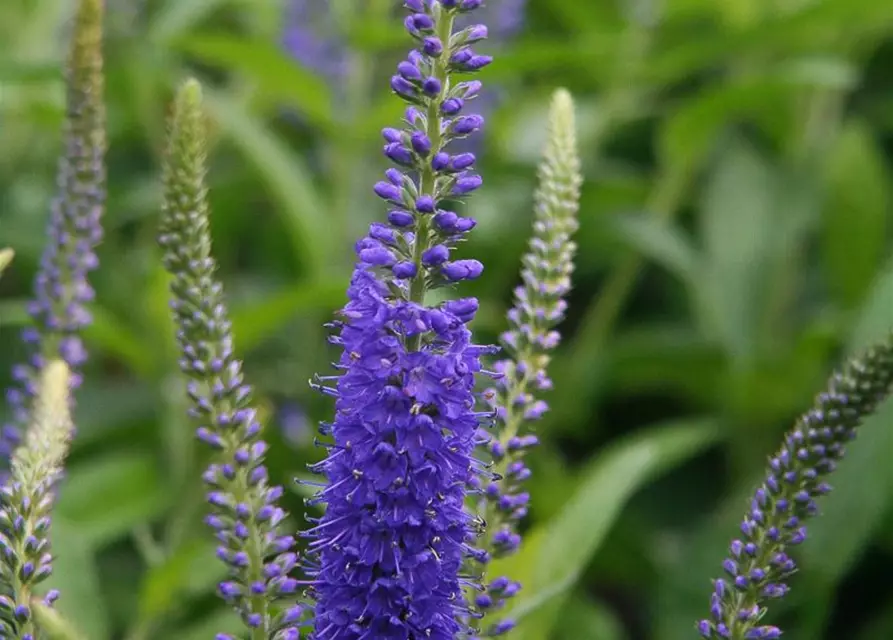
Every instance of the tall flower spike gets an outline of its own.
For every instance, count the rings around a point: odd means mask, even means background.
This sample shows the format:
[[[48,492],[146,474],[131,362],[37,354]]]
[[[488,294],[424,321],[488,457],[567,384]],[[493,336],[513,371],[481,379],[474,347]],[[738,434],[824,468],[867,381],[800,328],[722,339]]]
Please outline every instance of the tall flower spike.
[[[180,367],[189,378],[190,414],[199,426],[196,435],[219,454],[202,478],[211,487],[207,497],[212,513],[205,518],[219,543],[217,555],[230,569],[228,579],[219,585],[219,594],[237,610],[255,640],[297,640],[301,607],[295,603],[299,583],[288,575],[297,563],[293,538],[278,531],[286,514],[277,504],[283,489],[269,486],[264,459],[266,444],[259,438],[261,429],[251,404],[251,388],[243,382],[240,362],[234,357],[231,327],[223,300],[222,286],[214,279],[215,263],[211,255],[207,196],[205,186],[205,136],[200,85],[191,79],[178,91],[172,120],[165,169],[165,194],[159,242],[165,251],[164,264],[172,276],[170,305],[178,329],[177,338],[181,352]]]
[[[32,419],[23,444],[15,452],[12,458],[9,481],[0,490],[0,606],[0,637],[12,640],[33,640],[40,636],[31,609],[34,588],[51,574],[52,557],[50,553],[49,536],[54,487],[61,476],[73,429],[69,411],[70,368],[62,361],[53,359],[42,369],[32,413]],[[58,596],[58,592],[51,590],[43,600],[51,604]]]
[[[487,397],[497,411],[498,433],[483,446],[493,463],[494,479],[483,488],[482,503],[479,508],[488,524],[486,547],[491,557],[500,557],[513,553],[521,542],[515,524],[526,515],[528,494],[521,491],[521,486],[530,473],[523,460],[525,453],[538,442],[536,436],[522,431],[525,425],[539,419],[548,409],[546,402],[536,397],[536,392],[551,389],[551,382],[547,375],[549,352],[558,344],[559,335],[553,328],[563,319],[566,307],[564,298],[570,289],[576,245],[571,239],[578,226],[577,217],[581,179],[575,132],[574,105],[569,92],[560,89],[554,94],[550,112],[548,141],[539,171],[540,185],[535,197],[535,222],[528,252],[522,260],[521,284],[515,290],[515,304],[508,314],[510,329],[502,335],[502,343],[509,358],[498,362],[495,368],[501,375],[496,388],[489,390]],[[474,596],[474,604],[485,616],[500,607],[520,589],[520,584],[499,576],[487,585],[486,592]],[[488,635],[499,636],[513,627],[509,619],[488,626]]]
[[[833,471],[844,454],[844,445],[854,438],[863,419],[875,411],[878,404],[889,395],[893,381],[893,335],[887,340],[848,362],[841,371],[832,375],[826,390],[817,396],[812,409],[800,417],[792,430],[786,435],[780,451],[769,460],[769,470],[763,483],[757,490],[741,525],[741,538],[731,541],[729,557],[722,564],[727,577],[715,580],[710,607],[710,619],[701,620],[696,626],[702,637],[734,640],[779,638],[782,632],[777,627],[760,624],[765,613],[764,602],[782,597],[789,591],[786,581],[795,570],[794,561],[787,555],[789,547],[801,544],[806,538],[805,520],[819,511],[815,500],[832,489],[823,479]]]
[[[491,60],[471,48],[487,34],[482,24],[454,31],[455,18],[480,6],[480,0],[406,0],[406,28],[417,45],[390,80],[393,91],[408,103],[403,129],[384,129],[384,154],[404,171],[392,167],[373,191],[389,204],[388,223],[374,223],[356,246],[358,260],[333,342],[344,349],[336,366],[342,375],[317,379],[316,387],[336,398],[335,420],[320,430],[333,438],[326,458],[312,469],[325,475],[326,486],[312,502],[326,503],[325,514],[306,532],[315,555],[307,567],[311,596],[317,601],[312,640],[404,640],[408,638],[452,639],[467,631],[469,612],[462,597],[461,567],[466,554],[481,555],[470,543],[478,524],[465,508],[465,498],[472,475],[481,472],[472,457],[479,425],[492,415],[476,411],[475,383],[481,355],[494,350],[473,344],[467,325],[479,307],[476,299],[466,298],[426,307],[425,294],[432,288],[478,277],[484,269],[478,260],[451,260],[451,249],[476,222],[444,208],[447,200],[461,199],[481,186],[481,178],[473,172],[474,155],[449,153],[450,142],[476,132],[484,124],[481,116],[461,114],[465,105],[479,94],[480,82],[455,78],[486,66]]]
[[[52,204],[47,243],[34,284],[34,299],[27,307],[34,324],[22,333],[31,353],[29,362],[13,368],[14,385],[6,392],[13,419],[4,425],[0,437],[0,457],[8,459],[20,439],[20,430],[29,423],[29,404],[35,393],[41,369],[49,359],[63,358],[72,370],[71,383],[73,391],[80,385],[81,378],[77,371],[86,361],[86,353],[78,332],[92,320],[85,306],[93,299],[94,293],[87,279],[88,273],[99,265],[94,250],[103,235],[100,223],[105,197],[105,121],[101,49],[103,0],[81,0],[78,7],[66,71],[66,88],[65,150],[59,162],[57,177],[59,192]]]

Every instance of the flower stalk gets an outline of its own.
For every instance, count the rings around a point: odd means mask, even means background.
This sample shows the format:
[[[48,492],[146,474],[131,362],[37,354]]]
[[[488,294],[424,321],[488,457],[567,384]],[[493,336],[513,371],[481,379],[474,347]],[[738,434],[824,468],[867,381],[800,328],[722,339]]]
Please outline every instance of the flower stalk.
[[[288,575],[297,563],[293,537],[279,531],[286,514],[277,504],[283,488],[269,485],[264,458],[267,446],[260,437],[261,427],[251,400],[251,389],[243,380],[241,362],[235,358],[232,333],[220,283],[215,280],[216,265],[211,253],[206,182],[206,138],[201,88],[195,80],[184,82],[177,96],[172,120],[164,175],[165,195],[159,241],[164,251],[164,264],[172,276],[170,305],[177,328],[177,340],[181,351],[180,368],[189,379],[187,390],[191,401],[190,414],[197,424],[197,436],[217,453],[216,459],[202,477],[210,490],[206,498],[212,510],[205,520],[218,540],[217,557],[229,567],[229,577],[218,586],[219,595],[239,613],[253,640],[285,640],[298,638],[298,626],[303,610],[296,602],[298,582]]]
[[[27,308],[34,324],[23,331],[22,337],[30,352],[30,360],[13,368],[14,386],[6,392],[13,418],[0,431],[0,457],[8,459],[21,439],[21,431],[30,421],[29,410],[44,364],[55,358],[62,358],[71,369],[70,382],[73,390],[80,386],[81,377],[78,371],[88,358],[79,333],[92,319],[85,305],[93,300],[94,294],[87,275],[99,265],[94,251],[102,237],[101,219],[105,200],[105,110],[103,102],[102,35],[103,0],[80,0],[75,18],[72,40],[66,66],[65,150],[60,158],[57,174],[58,194],[52,203],[47,242],[34,283],[34,297]]]
[[[769,469],[764,481],[756,491],[740,527],[741,537],[732,541],[723,567],[726,577],[714,580],[714,589],[710,603],[710,618],[699,621],[696,626],[701,636],[710,639],[750,640],[779,638],[782,632],[778,627],[761,623],[766,612],[765,603],[783,597],[788,591],[787,579],[796,571],[796,565],[788,554],[790,548],[802,544],[807,538],[806,520],[818,513],[817,499],[832,490],[825,478],[833,472],[844,455],[846,443],[856,437],[859,425],[890,394],[893,383],[893,336],[845,364],[842,370],[833,374],[825,391],[817,395],[812,409],[800,417],[776,454],[769,459]]]
[[[42,640],[41,628],[34,616],[32,599],[35,595],[35,588],[50,576],[52,569],[49,534],[55,487],[61,477],[73,430],[69,409],[70,370],[64,361],[52,360],[43,368],[31,413],[32,420],[22,444],[13,454],[8,482],[0,490],[0,608],[0,637],[18,640]],[[44,598],[44,605],[49,606],[60,596],[58,591],[50,590]]]
[[[484,268],[476,259],[452,260],[452,249],[476,223],[446,208],[447,202],[462,199],[481,186],[473,153],[451,154],[449,144],[477,132],[484,123],[479,115],[462,115],[465,105],[479,94],[481,83],[457,79],[489,65],[491,58],[477,54],[471,46],[487,37],[483,24],[455,31],[456,16],[473,12],[482,3],[478,0],[407,0],[405,26],[417,45],[391,79],[391,89],[408,104],[402,129],[384,128],[384,155],[399,167],[386,170],[386,180],[375,184],[374,192],[391,206],[386,223],[374,223],[356,246],[358,260],[332,342],[344,350],[336,366],[341,375],[316,378],[314,387],[336,398],[335,420],[321,426],[322,435],[331,436],[327,458],[311,468],[327,480],[311,504],[326,503],[326,511],[307,532],[313,554],[307,563],[309,594],[316,602],[312,639],[371,638],[451,638],[469,632],[469,611],[460,595],[466,580],[461,571],[464,557],[481,555],[471,544],[476,524],[464,505],[471,476],[483,472],[472,457],[479,426],[490,414],[477,411],[476,377],[481,371],[480,357],[493,349],[472,344],[467,326],[477,310],[477,299],[467,298],[426,306],[428,291],[478,277]]]
[[[487,396],[497,415],[497,431],[483,447],[492,464],[493,479],[483,488],[478,510],[488,525],[483,546],[492,558],[514,554],[521,542],[516,525],[526,514],[529,495],[521,490],[530,473],[523,460],[526,452],[537,444],[537,436],[526,432],[549,408],[536,394],[548,390],[553,386],[547,374],[551,350],[557,346],[560,336],[553,328],[563,319],[567,305],[565,298],[570,289],[576,245],[571,239],[578,226],[577,217],[581,184],[580,163],[577,151],[573,99],[566,90],[558,90],[553,97],[550,110],[548,140],[539,171],[540,184],[535,196],[535,220],[528,253],[523,257],[522,282],[515,290],[515,303],[508,315],[510,329],[503,334],[501,342],[508,357],[496,363],[495,369],[500,375],[496,387],[488,391]],[[503,575],[489,582],[485,592],[473,596],[474,605],[482,613],[488,636],[500,636],[513,628],[513,621],[506,619],[487,625],[488,618],[520,590],[521,586]]]

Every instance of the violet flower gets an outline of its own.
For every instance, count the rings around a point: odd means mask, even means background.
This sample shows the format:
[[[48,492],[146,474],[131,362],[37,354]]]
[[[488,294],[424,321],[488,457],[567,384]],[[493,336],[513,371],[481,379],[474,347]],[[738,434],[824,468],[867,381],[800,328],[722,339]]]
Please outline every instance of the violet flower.
[[[72,370],[70,381],[73,390],[80,386],[81,377],[78,371],[88,358],[79,334],[92,319],[85,305],[93,300],[94,292],[88,281],[88,274],[99,265],[94,250],[103,235],[100,222],[105,200],[105,113],[103,101],[102,44],[102,0],[81,0],[78,6],[66,68],[66,85],[65,150],[60,158],[57,173],[58,194],[52,203],[47,242],[34,283],[34,298],[27,307],[34,325],[24,330],[22,336],[30,351],[30,360],[13,368],[14,386],[7,390],[7,401],[12,413],[12,420],[3,426],[0,436],[0,457],[7,460],[19,442],[21,431],[29,422],[29,405],[35,394],[40,373],[46,362],[54,358],[62,358]]]
[[[741,525],[741,538],[731,542],[729,556],[722,564],[727,577],[715,580],[710,607],[710,618],[702,620],[696,625],[701,637],[714,639],[725,638],[733,640],[779,638],[782,632],[778,627],[762,624],[766,602],[784,596],[788,590],[786,580],[795,572],[795,563],[788,554],[789,547],[801,544],[806,538],[805,520],[818,512],[816,499],[832,490],[823,478],[833,472],[844,453],[845,444],[856,436],[858,426],[890,392],[893,381],[893,338],[865,352],[862,357],[850,360],[841,371],[831,377],[826,391],[817,396],[813,408],[802,416],[787,435],[779,452],[769,460],[769,470],[763,484],[758,488]]]
[[[277,506],[283,488],[269,486],[264,457],[267,446],[260,438],[261,428],[251,404],[251,389],[243,380],[240,361],[235,358],[231,326],[223,299],[222,286],[213,278],[216,266],[210,250],[209,215],[205,185],[205,136],[200,87],[196,81],[187,81],[177,95],[165,168],[165,196],[159,243],[165,251],[164,264],[172,276],[170,305],[178,329],[177,338],[181,353],[180,367],[189,378],[190,414],[199,425],[196,435],[219,454],[202,478],[210,488],[207,499],[212,511],[206,520],[218,539],[217,557],[229,566],[229,578],[219,585],[219,594],[238,611],[253,640],[297,640],[302,607],[296,604],[298,581],[288,576],[297,563],[293,537],[278,531],[287,514]],[[218,640],[229,638],[221,633]]]
[[[490,63],[490,57],[477,54],[471,46],[487,35],[480,24],[454,32],[455,19],[478,8],[481,0],[407,0],[406,28],[417,44],[391,80],[392,90],[409,103],[403,129],[384,129],[385,155],[404,170],[388,169],[385,181],[375,184],[375,193],[390,205],[387,224],[375,223],[355,247],[359,258],[333,342],[342,347],[338,376],[320,379],[320,389],[336,398],[335,420],[320,429],[332,438],[327,458],[311,468],[326,476],[327,484],[314,501],[327,504],[325,513],[307,533],[316,556],[308,566],[310,594],[316,601],[312,640],[404,640],[408,638],[452,639],[469,630],[461,570],[464,558],[483,554],[470,543],[480,524],[465,509],[465,497],[472,475],[482,473],[473,457],[478,426],[492,414],[477,412],[475,386],[481,356],[494,350],[473,344],[467,325],[478,309],[477,299],[465,298],[427,307],[424,299],[429,289],[480,276],[483,266],[476,260],[452,260],[451,249],[476,222],[440,207],[445,200],[462,198],[481,186],[481,178],[472,172],[475,157],[470,154],[450,154],[449,144],[482,128],[481,116],[461,114],[466,103],[479,94],[480,82],[457,80],[456,75],[474,72]]]
[[[13,454],[8,482],[0,489],[0,637],[11,640],[33,640],[42,637],[33,610],[34,589],[51,575],[53,557],[50,551],[50,528],[55,486],[61,477],[73,430],[69,409],[70,370],[61,360],[52,360],[42,368],[30,421],[24,442]],[[59,596],[59,591],[50,589],[43,598],[43,605],[51,606]]]
[[[549,405],[535,394],[552,388],[548,375],[549,353],[559,343],[559,334],[553,329],[564,317],[576,245],[571,239],[578,226],[577,217],[581,183],[580,164],[576,146],[573,101],[568,91],[560,90],[555,93],[550,110],[548,143],[539,171],[540,185],[535,198],[535,223],[528,253],[523,257],[522,284],[515,289],[515,304],[508,314],[511,329],[502,335],[502,343],[509,358],[497,363],[496,370],[502,374],[497,387],[487,393],[497,412],[498,432],[486,445],[496,478],[484,487],[484,502],[480,509],[488,525],[485,547],[493,558],[515,553],[521,541],[515,525],[526,515],[529,496],[521,487],[531,473],[523,461],[525,453],[538,442],[536,435],[522,431],[545,414]],[[502,576],[489,583],[486,591],[474,597],[475,607],[486,615],[499,608],[521,588],[520,584]],[[514,626],[507,618],[489,627],[489,636],[502,635]]]

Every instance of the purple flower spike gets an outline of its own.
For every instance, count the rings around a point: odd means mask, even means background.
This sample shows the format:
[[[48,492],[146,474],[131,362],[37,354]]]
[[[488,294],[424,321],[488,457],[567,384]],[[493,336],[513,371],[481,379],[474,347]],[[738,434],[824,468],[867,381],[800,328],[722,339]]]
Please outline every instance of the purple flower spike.
[[[229,577],[218,587],[219,595],[239,613],[244,624],[266,639],[297,630],[296,622],[286,621],[274,611],[280,604],[286,608],[296,606],[293,590],[281,588],[297,561],[293,538],[278,530],[287,514],[277,506],[283,489],[268,485],[264,456],[267,446],[259,437],[260,426],[251,403],[251,389],[243,380],[240,361],[235,358],[232,333],[221,286],[214,278],[216,264],[210,252],[209,213],[204,184],[205,166],[205,139],[200,86],[194,81],[186,82],[177,95],[165,168],[165,199],[158,241],[164,251],[164,263],[171,276],[171,307],[177,328],[181,370],[188,378],[187,391],[191,400],[190,415],[195,421],[200,439],[211,444],[217,457],[202,477],[210,490],[206,499],[212,510],[206,521],[220,544],[216,554],[229,568]]]
[[[777,627],[762,624],[765,602],[784,596],[788,590],[786,582],[797,568],[788,554],[790,547],[804,543],[806,530],[802,523],[819,512],[816,499],[830,492],[830,487],[824,480],[837,466],[845,451],[845,445],[856,436],[859,425],[890,394],[893,383],[893,335],[885,341],[868,350],[862,357],[850,360],[841,371],[832,376],[825,391],[817,396],[812,409],[800,417],[792,430],[786,435],[781,449],[769,461],[769,468],[763,484],[757,489],[740,528],[742,537],[731,542],[728,556],[722,564],[726,577],[715,580],[710,602],[710,617],[695,624],[702,638],[779,638],[782,632]]]
[[[452,56],[469,45],[457,38],[452,28],[462,5],[446,0],[405,0],[411,14],[404,24],[417,45],[392,80],[392,90],[409,104],[403,133],[389,128],[382,133],[387,145],[401,145],[412,156],[387,146],[384,154],[407,173],[392,168],[374,190],[395,207],[388,213],[389,234],[377,225],[356,245],[358,260],[333,341],[344,350],[337,364],[340,375],[320,379],[319,390],[336,398],[335,419],[320,430],[331,438],[326,459],[311,468],[326,477],[326,487],[310,502],[326,504],[326,511],[305,534],[315,555],[306,562],[311,596],[316,602],[311,640],[335,640],[476,637],[480,630],[471,626],[474,616],[463,596],[464,563],[472,558],[483,559],[487,552],[472,546],[481,523],[466,510],[467,487],[483,472],[473,453],[483,421],[492,420],[490,413],[478,411],[477,377],[482,373],[480,358],[494,349],[473,344],[467,325],[479,307],[475,299],[452,300],[430,307],[424,302],[429,289],[449,284],[443,273],[452,273],[456,280],[477,277],[484,267],[476,260],[449,261],[452,248],[475,223],[438,207],[458,189],[467,194],[480,185],[479,177],[461,173],[472,169],[474,155],[452,155],[447,147],[456,139],[471,134],[482,126],[481,118],[459,115],[477,85],[452,80]],[[444,118],[464,118],[459,134]]]
[[[79,7],[66,67],[66,90],[65,149],[59,161],[57,174],[58,194],[52,203],[46,244],[34,282],[34,298],[27,307],[34,326],[24,330],[22,337],[30,352],[30,362],[15,367],[12,373],[17,385],[6,393],[13,419],[0,430],[0,457],[7,462],[20,440],[21,429],[28,425],[31,404],[42,367],[51,359],[61,358],[73,369],[70,381],[73,390],[79,386],[81,377],[78,371],[87,358],[79,333],[92,320],[86,306],[95,297],[87,275],[99,265],[94,250],[102,238],[101,218],[105,202],[105,118],[101,44],[102,32],[102,8],[99,0],[81,0]]]

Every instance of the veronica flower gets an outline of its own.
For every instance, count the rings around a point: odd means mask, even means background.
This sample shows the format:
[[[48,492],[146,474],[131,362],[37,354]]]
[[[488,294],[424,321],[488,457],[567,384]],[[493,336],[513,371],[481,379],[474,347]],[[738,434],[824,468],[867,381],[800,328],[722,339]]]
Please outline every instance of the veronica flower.
[[[85,306],[95,296],[86,276],[99,265],[94,250],[103,235],[100,223],[105,197],[105,171],[103,162],[105,147],[101,42],[102,34],[102,0],[81,0],[78,7],[66,69],[66,87],[65,150],[59,161],[57,176],[59,192],[52,204],[47,243],[34,284],[34,298],[27,308],[34,324],[22,333],[30,352],[30,361],[13,368],[14,386],[7,391],[7,400],[12,412],[12,420],[4,426],[0,435],[0,456],[8,458],[19,441],[21,428],[29,423],[29,404],[35,393],[41,369],[49,359],[62,358],[73,370],[70,380],[73,390],[80,385],[81,377],[77,372],[88,357],[78,333],[92,319]]]
[[[205,136],[200,87],[196,81],[187,81],[179,91],[172,120],[165,172],[165,198],[159,242],[165,251],[164,264],[172,276],[170,305],[178,329],[177,338],[181,353],[180,367],[189,378],[188,391],[192,404],[190,414],[199,425],[196,435],[219,454],[202,478],[211,487],[207,499],[212,511],[206,520],[219,542],[216,555],[229,566],[229,577],[219,585],[219,594],[235,608],[250,631],[252,639],[297,639],[301,607],[295,604],[298,582],[288,574],[297,564],[293,538],[278,531],[286,514],[277,504],[283,489],[269,486],[264,457],[267,446],[260,438],[261,428],[251,404],[251,388],[243,382],[240,362],[235,358],[231,326],[223,300],[222,286],[214,279],[215,263],[210,253],[209,216],[205,185]]]
[[[573,103],[569,92],[560,89],[554,96],[550,111],[548,144],[539,171],[540,185],[535,198],[535,223],[528,253],[523,257],[522,284],[515,289],[515,304],[508,314],[511,329],[502,335],[502,344],[509,357],[497,363],[496,370],[502,374],[498,386],[487,394],[498,415],[498,432],[485,446],[493,462],[495,479],[484,488],[483,514],[488,526],[486,547],[492,557],[500,557],[515,552],[521,541],[514,525],[526,515],[529,495],[521,490],[522,482],[531,475],[523,460],[525,452],[537,444],[537,436],[525,432],[525,427],[539,419],[548,409],[548,405],[535,394],[552,388],[547,372],[549,353],[559,342],[559,334],[552,328],[564,318],[576,244],[570,239],[576,230],[581,178],[575,136]],[[487,591],[476,596],[474,605],[485,614],[501,606],[520,589],[520,584],[502,576],[487,584]],[[511,620],[503,620],[490,627],[490,635],[500,635],[513,627]]]
[[[32,611],[34,591],[52,572],[49,534],[55,486],[61,476],[73,429],[69,411],[69,368],[61,360],[51,360],[42,368],[30,423],[23,443],[12,456],[9,481],[0,490],[0,637],[11,640],[36,640],[39,630]],[[58,591],[50,590],[43,599],[46,605],[51,605],[59,596]]]
[[[471,47],[487,35],[482,24],[454,31],[455,19],[478,8],[481,0],[407,0],[405,25],[416,45],[391,80],[391,89],[408,103],[403,129],[384,129],[385,155],[396,164],[373,189],[390,207],[386,223],[374,223],[356,246],[358,260],[333,342],[342,347],[338,376],[320,379],[319,388],[336,398],[335,420],[321,429],[332,438],[327,458],[312,468],[326,476],[327,484],[315,500],[327,504],[324,514],[307,533],[316,556],[308,567],[311,596],[316,600],[313,640],[404,640],[408,638],[450,639],[467,630],[468,609],[463,603],[461,569],[465,556],[482,554],[470,544],[478,524],[464,508],[467,486],[478,469],[472,456],[479,424],[491,414],[476,412],[475,375],[481,371],[480,356],[493,350],[474,345],[466,325],[476,313],[478,301],[469,297],[428,307],[424,302],[429,289],[479,277],[483,268],[478,260],[453,260],[450,250],[476,223],[445,208],[447,200],[462,199],[482,185],[471,154],[451,154],[450,143],[480,130],[484,119],[462,110],[480,92],[480,82],[457,79],[491,63]]]
[[[769,461],[769,470],[763,483],[757,490],[741,525],[741,538],[731,541],[729,557],[722,564],[727,577],[715,580],[710,609],[711,618],[697,622],[697,628],[703,638],[756,639],[780,638],[781,630],[774,626],[761,624],[767,601],[785,596],[788,590],[786,580],[795,570],[795,563],[788,554],[789,548],[803,543],[806,538],[805,520],[819,511],[815,500],[832,489],[823,478],[833,472],[844,453],[844,445],[856,436],[858,426],[890,392],[893,381],[893,339],[889,339],[858,358],[849,361],[842,370],[831,377],[826,391],[818,395],[812,409],[800,417],[793,429],[786,435],[781,449]]]

